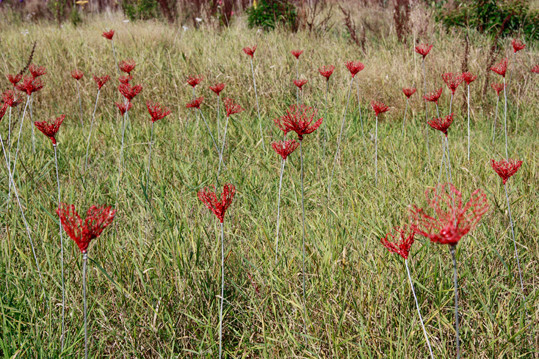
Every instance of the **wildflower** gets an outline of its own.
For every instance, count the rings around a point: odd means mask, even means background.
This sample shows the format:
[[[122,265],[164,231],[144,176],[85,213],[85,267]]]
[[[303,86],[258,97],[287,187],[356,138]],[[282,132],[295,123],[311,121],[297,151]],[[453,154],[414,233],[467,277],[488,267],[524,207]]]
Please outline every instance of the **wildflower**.
[[[7,77],[10,83],[12,83],[13,86],[17,85],[18,82],[20,82],[23,76],[20,72],[19,74],[11,75],[13,74],[8,74]]]
[[[160,104],[156,103],[147,102],[146,105],[148,110],[151,117],[151,121],[154,122],[158,121],[158,120],[162,119],[171,113],[170,109],[166,107],[162,107]]]
[[[119,110],[122,116],[132,108],[132,103],[130,102],[125,103],[121,103],[115,102],[115,104]]]
[[[121,84],[130,84],[130,80],[131,81],[133,77],[130,75],[126,75],[124,76],[120,76],[119,79],[118,79]]]
[[[504,58],[500,63],[495,66],[491,67],[490,69],[504,78],[507,70],[508,63],[508,59],[506,58]]]
[[[329,79],[333,73],[335,68],[334,64],[329,66],[323,66],[320,68],[319,69],[320,74],[324,77],[325,77],[328,82],[329,80]]]
[[[410,98],[417,90],[414,88],[402,88],[403,92],[407,98]]]
[[[511,43],[515,53],[525,48],[526,45],[522,43],[519,39],[513,39]]]
[[[110,77],[109,75],[104,75],[106,76],[99,77],[95,76],[93,77],[98,87],[98,91],[99,90],[109,81]]]
[[[198,97],[190,102],[185,106],[188,108],[195,108],[200,109],[200,106],[203,101],[204,97]]]
[[[442,88],[439,89],[428,94],[423,96],[424,99],[430,102],[434,102],[438,105],[438,101],[442,93]]]
[[[500,92],[504,89],[504,84],[500,83],[492,83],[491,86],[496,92],[497,96],[500,96]]]
[[[390,108],[381,102],[375,101],[371,101],[371,106],[372,108],[375,112],[376,116],[377,116],[381,113],[387,112],[389,109]]]
[[[277,142],[277,141],[272,143],[272,147],[275,151],[275,152],[281,156],[283,160],[286,160],[288,156],[296,150],[299,145],[299,143],[292,139],[292,140],[281,141]]]
[[[39,67],[33,64],[31,64],[28,69],[31,74],[33,78],[36,78],[46,74],[46,70],[44,66],[39,66]]]
[[[287,112],[280,120],[282,124],[278,126],[287,130],[286,132],[294,131],[298,135],[298,139],[302,141],[304,135],[312,133],[322,124],[323,120],[322,118],[316,119],[317,115],[317,110],[303,105],[291,105]]]
[[[303,53],[303,50],[292,50],[291,53],[295,58],[299,60],[300,55]]]
[[[120,70],[128,74],[129,76],[136,66],[136,64],[134,60],[130,59],[126,60],[122,60],[119,64],[119,66]]]
[[[218,96],[220,96],[220,92],[225,88],[225,84],[223,83],[218,83],[213,86],[210,86],[210,90],[211,90]]]
[[[539,73],[539,65],[536,65],[532,67],[531,70],[532,73]]]
[[[365,68],[364,64],[359,61],[349,61],[345,64],[348,69],[353,77],[356,77],[354,76]]]
[[[406,226],[401,227],[396,227],[383,238],[381,238],[381,242],[383,246],[387,248],[390,252],[395,253],[401,256],[402,258],[407,259],[409,254],[410,249],[414,242],[415,232],[411,226]]]
[[[213,191],[208,187],[203,189],[198,192],[198,197],[217,217],[221,223],[223,223],[225,214],[226,211],[231,204],[236,190],[234,185],[230,184],[225,184],[223,187],[223,191],[221,194],[221,199],[219,200],[215,191],[215,187],[213,186]]]
[[[238,104],[234,103],[234,102],[232,99],[228,98],[224,98],[224,100],[223,100],[225,105],[227,117],[229,117],[233,114],[236,114],[241,112],[245,110]]]
[[[40,90],[43,88],[43,84],[41,80],[38,78],[34,78],[30,76],[24,78],[23,82],[16,85],[16,87],[19,91],[26,92],[29,97],[31,94]]]
[[[111,29],[111,30],[103,32],[102,35],[105,38],[109,40],[112,40],[115,33],[115,31]]]
[[[522,165],[522,161],[510,159],[508,160],[503,159],[497,162],[492,159],[491,161],[491,165],[494,170],[502,179],[505,186],[507,180],[515,174]]]
[[[440,131],[445,134],[446,137],[448,134],[448,129],[452,123],[453,121],[453,113],[452,113],[445,117],[435,118],[434,118],[430,121],[428,121],[428,123],[431,127]]]
[[[60,126],[63,122],[65,118],[65,115],[61,115],[61,116],[56,118],[55,121],[51,122],[44,121],[40,122],[34,122],[34,124],[43,134],[51,139],[53,145],[56,145],[56,141],[55,136],[58,131]]]
[[[421,44],[415,47],[415,52],[423,56],[423,59],[427,56],[431,49],[432,49],[433,45],[425,44]]]
[[[243,48],[243,52],[252,58],[253,58],[255,52],[257,48],[257,45],[255,45],[251,47],[247,47]]]
[[[463,76],[455,73],[445,73],[441,75],[444,81],[448,87],[452,92],[453,95],[460,84],[463,80]]]
[[[294,80],[293,82],[301,91],[304,84],[305,85],[308,81],[306,79],[302,79],[300,80]]]
[[[196,87],[203,79],[203,77],[195,76],[191,76],[187,79],[187,83],[193,87]]]
[[[84,75],[83,72],[77,69],[75,69],[71,71],[71,75],[74,79],[78,81],[78,80],[82,79],[83,75]]]
[[[123,83],[118,86],[118,88],[119,92],[130,102],[135,97],[142,91],[142,85],[138,85],[132,86],[128,83],[124,84]]]
[[[477,79],[477,75],[473,75],[473,74],[469,72],[465,72],[461,75],[463,79],[467,84],[468,85]]]
[[[19,94],[12,90],[6,90],[2,95],[2,100],[7,106],[11,107],[15,107],[21,103],[22,99],[19,95]]]

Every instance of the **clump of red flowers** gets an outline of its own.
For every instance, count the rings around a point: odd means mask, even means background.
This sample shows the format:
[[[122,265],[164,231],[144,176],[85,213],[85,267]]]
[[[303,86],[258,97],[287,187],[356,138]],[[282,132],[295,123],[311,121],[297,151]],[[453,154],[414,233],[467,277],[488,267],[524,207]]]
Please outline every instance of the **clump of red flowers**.
[[[213,186],[213,191],[208,187],[203,189],[198,192],[198,197],[217,217],[222,224],[224,222],[224,218],[226,211],[231,204],[235,194],[236,190],[234,185],[230,184],[225,184],[223,187],[223,191],[221,194],[221,199],[218,199],[217,195],[215,192],[215,187]]]
[[[220,92],[225,88],[225,84],[223,83],[218,83],[213,86],[210,86],[210,90],[211,90],[218,96],[220,96]]]
[[[296,80],[298,79],[294,80],[293,82],[301,91],[302,89],[302,88],[308,81],[305,79]]]
[[[8,74],[7,77],[10,83],[12,83],[13,86],[16,86],[18,82],[20,82],[23,76],[20,72],[19,74],[11,75],[13,74]]]
[[[131,102],[133,98],[137,96],[142,90],[142,85],[136,85],[132,86],[128,83],[123,83],[119,85],[118,89],[121,94],[130,102]]]
[[[504,78],[507,70],[508,63],[508,59],[506,58],[504,58],[500,63],[490,68],[491,70],[500,75]]]
[[[474,75],[470,72],[465,72],[461,74],[463,79],[467,84],[468,85],[477,79],[477,75]]]
[[[34,124],[43,134],[51,139],[53,146],[55,146],[57,142],[55,137],[61,125],[65,119],[65,115],[61,115],[60,117],[57,117],[54,121],[50,122],[45,121],[39,122],[34,122]]]
[[[387,248],[390,252],[395,253],[401,256],[402,258],[407,259],[409,254],[410,249],[414,242],[415,232],[411,226],[405,226],[400,227],[396,227],[383,238],[381,238],[381,242],[383,246]]]
[[[531,72],[534,73],[539,73],[539,65],[536,65],[532,67]]]
[[[122,116],[132,108],[132,103],[130,102],[125,103],[121,103],[115,102],[115,104],[118,108]]]
[[[115,33],[115,31],[111,29],[111,30],[103,32],[102,35],[105,38],[109,40],[112,40]]]
[[[247,47],[243,48],[243,52],[252,58],[253,58],[255,52],[257,48],[257,45],[255,45],[251,47]]]
[[[511,43],[515,53],[525,48],[526,45],[523,43],[518,39],[513,39]]]
[[[462,198],[462,193],[455,188],[453,184],[448,183],[446,184],[441,184],[434,188],[429,189],[425,193],[428,205],[433,213],[431,214],[425,210],[414,205],[411,209],[411,214],[413,221],[412,227],[416,233],[428,238],[433,242],[443,244],[456,245],[460,239],[476,226],[484,214],[488,211],[489,207],[486,195],[479,189],[473,192],[469,201],[464,205]]]
[[[292,50],[291,53],[295,58],[299,60],[300,55],[305,51],[302,50]]]
[[[381,113],[387,112],[389,109],[390,108],[381,102],[377,101],[371,101],[371,106],[377,116]]]
[[[186,105],[187,108],[195,108],[199,109],[201,104],[203,101],[204,97],[198,97],[193,100]]]
[[[158,121],[158,120],[162,119],[171,113],[170,109],[166,107],[164,107],[157,103],[153,103],[148,101],[146,104],[148,110],[151,117],[151,121],[154,122]]]
[[[323,66],[319,68],[319,72],[322,76],[326,78],[326,81],[330,81],[329,80],[334,71],[335,67],[334,65],[331,65],[327,66]]]
[[[34,79],[35,78],[45,75],[47,73],[45,67],[43,66],[37,66],[33,64],[31,64],[28,69]]]
[[[291,131],[296,132],[300,141],[302,141],[304,135],[312,133],[321,125],[323,120],[322,118],[317,118],[317,109],[303,105],[292,105],[284,116],[279,119],[275,120],[277,126],[285,132],[285,134]]]
[[[502,179],[505,186],[507,180],[515,174],[522,165],[522,161],[518,160],[511,159],[507,160],[503,159],[497,162],[492,159],[491,161],[491,165],[494,170]]]
[[[99,90],[109,81],[110,77],[109,75],[104,75],[106,76],[99,77],[95,76],[93,77],[98,87],[98,91]]]
[[[6,90],[2,95],[2,99],[3,103],[10,107],[15,107],[20,104],[22,100],[18,93],[12,90]]]
[[[444,136],[448,136],[448,129],[452,123],[453,121],[453,113],[452,113],[445,117],[435,118],[434,118],[430,121],[428,121],[428,123],[431,127],[440,131],[446,135]]]
[[[25,77],[22,83],[17,83],[16,87],[19,91],[26,92],[29,97],[32,93],[33,93],[38,91],[42,89],[44,85],[43,84],[41,80],[42,79],[31,77],[33,76],[27,76],[29,77]]]
[[[276,153],[280,155],[284,161],[285,160],[286,160],[288,156],[296,150],[299,145],[299,143],[292,139],[292,140],[281,141],[277,141],[272,143],[272,147]]]
[[[119,66],[120,70],[130,75],[131,72],[135,69],[136,65],[135,61],[131,59],[126,59],[128,60],[122,60],[119,64]]]
[[[229,117],[234,114],[235,114],[239,113],[245,110],[240,106],[240,105],[236,103],[230,98],[224,98],[223,102],[224,102],[226,110],[227,117]]]
[[[348,69],[353,77],[356,77],[354,76],[365,68],[364,64],[359,61],[349,61],[345,64]]]
[[[442,93],[442,88],[437,89],[439,90],[434,91],[423,96],[424,99],[430,102],[434,102],[438,105],[438,101]]]
[[[407,98],[409,98],[417,91],[416,88],[404,88],[402,89],[404,94]]]
[[[464,80],[462,75],[461,74],[451,73],[445,73],[441,75],[444,81],[448,87],[452,92],[453,95],[462,81]]]
[[[82,71],[77,69],[75,69],[71,71],[71,75],[74,79],[78,81],[78,80],[82,79],[84,75]]]
[[[116,210],[112,210],[111,207],[101,207],[91,206],[87,212],[84,222],[75,210],[74,205],[68,205],[62,203],[56,212],[60,218],[63,228],[73,241],[74,240],[82,253],[86,253],[89,245],[91,241],[99,236],[107,226],[111,224],[116,214]]]
[[[202,82],[203,78],[202,76],[189,76],[187,80],[187,82],[190,86],[195,87]]]
[[[500,83],[492,83],[491,86],[495,91],[498,97],[499,95],[500,97],[500,92],[503,90],[504,86],[504,84]]]
[[[126,75],[124,76],[120,76],[118,79],[121,84],[129,84],[133,77],[130,75]]]
[[[433,47],[433,45],[425,44],[421,44],[415,47],[415,52],[423,56],[423,58],[425,58]]]

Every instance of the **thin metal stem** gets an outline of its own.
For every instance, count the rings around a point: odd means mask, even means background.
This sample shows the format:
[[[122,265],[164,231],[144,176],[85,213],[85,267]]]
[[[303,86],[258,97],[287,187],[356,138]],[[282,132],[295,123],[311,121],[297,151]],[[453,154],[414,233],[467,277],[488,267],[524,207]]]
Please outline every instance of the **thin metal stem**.
[[[296,63],[296,79],[299,80],[299,58],[297,58]],[[296,98],[297,106],[299,106],[299,89],[296,85]]]
[[[217,96],[217,141],[219,142],[221,139],[220,120],[220,96]]]
[[[148,191],[149,180],[151,163],[152,148],[154,132],[154,123],[156,123],[152,121],[151,129],[151,133],[149,147],[149,152],[148,163],[146,181],[146,186],[145,190],[147,198],[148,198],[148,202],[150,201],[150,197]]]
[[[120,183],[122,175],[123,154],[124,149],[125,129],[125,124],[126,118],[128,115],[128,111],[126,111],[122,117],[122,136],[120,153],[119,162],[118,176],[116,192],[116,200],[115,207],[117,207],[119,192]]]
[[[305,228],[305,218],[304,195],[304,172],[303,163],[302,144],[302,140],[300,140],[300,150],[301,172],[301,183],[302,205],[302,275],[302,287],[303,293],[304,315],[304,331],[306,335],[306,325],[307,311],[306,307],[305,274],[305,237],[306,233]]]
[[[325,122],[324,120],[321,126],[323,126],[323,131],[325,140],[324,143],[324,157],[325,155],[325,146],[328,140],[328,132],[326,123],[328,118],[328,114],[327,99],[329,88],[329,80],[326,81],[325,97],[324,95],[325,101],[325,106],[324,104],[325,114]]]
[[[80,120],[82,126],[83,124],[83,115],[81,99],[80,90],[80,84],[77,80],[77,86],[78,96],[80,111]]]
[[[87,306],[86,285],[87,263],[88,256],[87,252],[83,252],[83,294],[84,316],[84,324],[85,346],[85,358],[87,359],[88,357],[88,341],[87,320]]]
[[[13,164],[13,168],[11,172],[13,177],[16,172],[16,166],[18,157],[20,141],[22,132],[22,129],[26,112],[30,100],[30,96],[27,96],[27,100],[24,108],[22,118],[20,123],[16,149],[14,162]],[[8,203],[11,196],[11,192],[9,192],[8,199]],[[10,187],[11,189],[11,184]]]
[[[265,150],[265,146],[264,141],[260,114],[258,97],[257,92],[257,88],[255,78],[255,76],[253,62],[252,56],[250,60],[250,61],[253,79],[254,89],[255,93],[255,97],[256,101],[257,109],[259,124],[260,131],[262,144],[264,150]]]
[[[455,323],[456,337],[457,355],[457,359],[461,358],[460,357],[460,345],[459,328],[458,305],[458,283],[457,264],[456,260],[455,249],[456,245],[450,245],[450,251],[452,256],[454,269],[454,286],[455,308]]]
[[[277,266],[278,258],[278,245],[279,239],[280,209],[281,193],[283,176],[286,160],[283,159],[281,168],[279,184],[278,196],[277,209],[277,217],[276,232],[276,236],[275,257],[275,263]]]
[[[223,222],[220,222],[221,232],[221,297],[219,317],[219,358],[222,358],[222,330],[223,314],[224,292],[224,283],[225,278],[224,267],[224,227]]]
[[[229,116],[227,116],[226,119],[224,134],[222,144],[221,151],[219,151],[219,158],[218,175],[220,174],[221,166],[223,162],[223,157],[226,141],[227,129],[229,120]]]
[[[402,135],[404,135],[404,132],[406,119],[408,104],[408,96],[406,99],[406,104],[405,109],[403,122],[402,129]]]
[[[377,139],[378,129],[378,117],[376,114],[376,118],[375,137],[375,185],[377,185],[377,153],[378,143]]]
[[[424,99],[425,105],[425,116],[426,122],[425,120],[426,139],[427,149],[429,161],[430,164],[430,154],[429,143],[428,124],[428,116],[427,105],[427,101],[428,100]],[[424,93],[426,96],[426,80],[425,61],[425,57],[423,57],[422,63],[422,67],[424,83]]]
[[[350,97],[352,85],[354,80],[354,77],[352,77],[349,87],[348,92],[347,98],[347,102],[341,125],[341,127],[338,139],[337,147],[334,159],[331,173],[328,184],[328,202],[330,198],[331,188],[331,184],[336,164],[337,159],[339,154],[340,146],[341,141],[345,123],[346,116],[349,104]]]
[[[35,149],[35,132],[33,122],[33,92],[30,97],[30,118],[32,133],[32,150],[35,155],[36,150]]]
[[[504,79],[504,118],[505,138],[505,143],[506,157],[507,161],[509,159],[508,152],[508,145],[507,126],[507,100],[506,83],[505,76]]]
[[[359,114],[360,124],[363,137],[364,140],[365,138],[363,123],[362,118],[362,113],[360,100],[359,89],[359,80],[356,84],[356,86],[357,92],[356,90],[357,96],[358,110]]]
[[[449,144],[448,140],[448,136],[445,137],[446,143],[446,147],[447,159],[447,163],[449,171],[449,175],[450,183],[452,183],[451,167],[450,158]]]
[[[508,212],[510,220],[511,229],[513,242],[514,243],[515,257],[516,257],[519,274],[521,289],[523,295],[524,297],[524,289],[522,275],[519,258],[514,229],[514,225],[511,212],[510,204],[508,196],[508,193],[507,184],[504,184],[505,191],[507,204],[508,208]]]
[[[88,162],[88,157],[89,149],[91,138],[93,127],[98,101],[100,93],[100,89],[99,88],[96,97],[96,102],[95,102],[93,114],[91,120],[90,129],[88,138],[87,142],[87,146],[85,158],[84,172],[88,171],[87,170]]]
[[[421,315],[420,309],[417,297],[414,288],[408,265],[407,259],[405,259],[405,264],[409,280],[416,306],[420,321],[426,341],[429,349],[431,359],[432,358],[434,358],[432,350],[430,343],[424,324],[423,319]]]
[[[201,110],[199,108],[198,110],[201,115],[209,133],[211,138],[213,142],[217,152],[219,153],[219,149],[217,144],[212,133],[206,120]]]
[[[468,139],[467,156],[468,162],[470,159],[470,88],[468,84],[467,87],[467,108],[468,106],[467,113],[467,120]]]
[[[60,255],[61,257],[61,271],[62,293],[62,320],[61,343],[61,350],[63,351],[64,346],[65,320],[65,291],[64,268],[64,255],[63,234],[61,222],[59,217],[59,229],[61,249]],[[61,197],[59,175],[58,163],[57,146],[55,143],[53,146],[54,150],[57,185],[58,199],[58,208],[60,207]]]
[[[493,127],[492,136],[492,142],[494,142],[495,138],[496,125],[497,123],[498,112],[499,96],[497,96],[496,99],[496,107],[495,118]]]

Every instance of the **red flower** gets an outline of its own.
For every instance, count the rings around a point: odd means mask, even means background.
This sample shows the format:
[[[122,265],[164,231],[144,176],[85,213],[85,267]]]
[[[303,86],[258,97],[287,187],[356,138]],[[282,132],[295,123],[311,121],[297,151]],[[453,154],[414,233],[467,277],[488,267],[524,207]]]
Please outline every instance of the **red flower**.
[[[5,104],[4,102],[0,108],[0,121],[1,121],[5,114],[7,110],[8,106],[6,103]]]
[[[511,43],[515,53],[525,48],[526,45],[522,43],[519,39],[513,39]]]
[[[448,88],[452,91],[453,95],[460,84],[463,80],[463,76],[459,74],[453,73],[445,73],[441,75]]]
[[[54,146],[55,144],[56,146],[56,141],[55,136],[58,131],[60,126],[63,122],[65,118],[65,115],[61,115],[61,116],[57,118],[54,122],[50,122],[50,123],[46,121],[38,122],[34,122],[34,125],[45,135],[50,138]]]
[[[365,66],[359,61],[349,61],[345,64],[348,69],[353,77],[355,77],[356,74],[363,70]]]
[[[36,78],[46,74],[46,70],[44,66],[39,66],[39,67],[33,64],[31,64],[28,69],[32,76],[32,77]]]
[[[295,58],[299,60],[300,55],[303,53],[303,50],[292,50],[291,53]]]
[[[507,180],[515,174],[522,165],[522,161],[510,159],[508,160],[503,159],[497,162],[492,159],[491,162],[492,167],[495,171],[502,179],[505,186]]]
[[[129,84],[132,79],[132,76],[128,75],[124,76],[120,76],[119,78],[119,82],[122,84]]]
[[[425,44],[421,44],[415,47],[416,54],[417,53],[423,56],[423,58],[425,58],[433,47],[433,45]]]
[[[95,76],[93,77],[98,87],[98,91],[99,90],[109,81],[110,77],[109,75],[104,75],[106,76],[99,77]]]
[[[230,98],[224,98],[224,100],[223,100],[225,105],[227,117],[229,117],[233,114],[236,114],[241,112],[245,110],[238,104],[234,103],[234,101]]]
[[[491,86],[496,92],[498,97],[499,95],[500,97],[500,93],[504,88],[504,84],[500,83],[492,83]]]
[[[204,97],[200,97],[193,100],[186,105],[186,108],[195,108],[199,109],[201,104],[203,101]]]
[[[477,79],[477,76],[472,74],[471,72],[465,72],[461,75],[463,79],[469,86],[469,84]]]
[[[491,67],[490,69],[503,77],[505,77],[505,74],[507,69],[508,63],[508,59],[506,58],[504,58],[500,63],[495,66]]]
[[[323,66],[320,68],[319,69],[320,74],[325,77],[328,82],[329,80],[329,79],[333,73],[335,68],[334,64],[329,66]]]
[[[112,210],[111,207],[101,207],[91,206],[87,212],[84,222],[83,221],[75,210],[74,205],[68,205],[62,203],[56,212],[60,218],[63,228],[72,240],[74,240],[82,253],[87,253],[86,252],[91,241],[99,236],[106,227],[111,224],[116,214],[116,210]]]
[[[442,93],[442,88],[439,89],[428,94],[423,96],[424,99],[430,102],[434,102],[437,104],[440,97]]]
[[[118,108],[121,113],[122,116],[132,108],[132,103],[130,102],[125,103],[121,103],[115,102],[115,104]]]
[[[403,227],[396,227],[383,238],[381,238],[381,244],[385,247],[391,252],[395,253],[406,259],[408,258],[409,252],[414,242],[415,232],[411,226],[404,225]]]
[[[124,84],[123,83],[119,85],[118,89],[121,94],[130,102],[135,97],[142,91],[142,85],[138,85],[132,86],[128,83]]]
[[[82,79],[83,75],[84,75],[83,72],[77,69],[75,69],[71,71],[71,75],[74,79],[78,81],[78,80]]]
[[[539,65],[536,65],[532,67],[531,70],[532,73],[539,73]]]
[[[208,187],[203,189],[198,192],[198,198],[217,216],[221,223],[223,223],[225,214],[226,211],[231,204],[236,191],[234,185],[230,184],[225,184],[223,187],[223,191],[221,195],[221,200],[218,199],[215,191],[215,187],[213,186],[213,191]]]
[[[122,60],[119,64],[119,66],[120,70],[128,74],[129,76],[132,71],[133,71],[136,66],[136,65],[135,61],[131,59],[126,59],[128,60]]]
[[[31,94],[40,90],[43,88],[43,84],[41,80],[41,79],[29,76],[24,78],[23,82],[16,85],[16,87],[19,91],[26,92],[29,97]]]
[[[115,31],[111,29],[111,30],[103,32],[102,35],[104,37],[109,40],[112,40],[115,33]]]
[[[289,131],[289,130],[284,124],[284,118],[285,116],[277,118],[276,118],[273,120],[276,126],[283,131],[284,135],[285,137]]]
[[[276,153],[280,155],[284,161],[285,160],[286,160],[288,156],[296,150],[299,145],[299,143],[292,139],[292,140],[283,141],[275,142],[272,143],[272,146]]]
[[[300,80],[294,80],[293,82],[301,91],[304,84],[305,85],[308,81],[306,79],[302,79]]]
[[[294,131],[298,135],[298,139],[302,141],[304,135],[312,133],[321,125],[323,120],[322,118],[316,119],[317,115],[317,110],[303,105],[291,105],[287,112],[280,120],[282,124],[278,126],[286,129],[286,132]]]
[[[220,92],[225,88],[225,84],[223,83],[218,83],[213,86],[210,86],[210,90],[211,90],[218,96],[220,96]]]
[[[196,87],[203,79],[203,77],[195,76],[191,76],[187,79],[187,83],[193,87]]]
[[[150,115],[151,115],[151,121],[154,122],[158,121],[158,120],[162,119],[171,113],[170,109],[166,107],[162,107],[160,104],[156,103],[147,102],[146,105]]]
[[[402,88],[403,92],[407,98],[409,98],[417,91],[416,88]]]
[[[371,106],[377,116],[381,113],[387,112],[389,109],[390,108],[381,102],[375,101],[371,101]]]
[[[411,213],[413,220],[413,229],[419,234],[428,238],[433,242],[443,244],[456,245],[460,239],[476,226],[484,214],[488,211],[489,205],[485,194],[479,189],[473,192],[470,200],[463,206],[462,195],[451,183],[446,184],[441,184],[434,188],[429,189],[425,193],[428,204],[435,212],[435,217],[428,214],[422,209],[415,206],[411,209]]]
[[[2,95],[2,100],[7,106],[11,107],[15,107],[21,103],[22,99],[19,95],[19,94],[12,90],[6,90]]]
[[[257,45],[255,45],[251,47],[247,47],[243,48],[243,52],[248,55],[249,55],[252,59],[257,48]]]
[[[439,130],[445,134],[447,137],[448,133],[448,129],[452,123],[453,121],[453,113],[452,113],[444,118],[442,117],[438,118],[434,118],[430,121],[428,121],[428,124],[433,128]]]
[[[9,81],[10,82],[11,82],[14,87],[21,79],[22,79],[23,75],[19,73],[19,74],[14,75],[8,74],[7,77]]]

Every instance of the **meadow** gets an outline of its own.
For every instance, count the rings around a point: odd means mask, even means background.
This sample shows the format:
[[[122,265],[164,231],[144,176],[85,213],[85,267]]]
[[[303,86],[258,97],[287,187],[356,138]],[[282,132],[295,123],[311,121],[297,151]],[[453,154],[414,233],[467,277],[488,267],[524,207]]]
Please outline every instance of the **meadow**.
[[[425,124],[421,62],[412,40],[402,45],[393,33],[369,40],[364,53],[351,42],[344,31],[335,30],[320,36],[303,32],[250,30],[241,20],[229,29],[181,29],[154,22],[124,23],[119,15],[97,17],[80,26],[0,22],[1,91],[11,87],[5,76],[19,71],[26,63],[34,41],[38,42],[31,62],[45,67],[44,88],[34,96],[32,120],[41,121],[67,115],[57,137],[62,202],[74,204],[82,215],[91,204],[115,205],[122,120],[114,103],[120,100],[117,71],[110,43],[101,34],[113,28],[117,60],[134,59],[133,83],[144,86],[133,102],[126,131],[125,161],[114,222],[90,245],[88,267],[88,323],[90,357],[134,358],[217,357],[220,289],[220,228],[215,217],[196,196],[204,186],[234,184],[237,192],[225,218],[225,297],[223,327],[223,355],[232,358],[426,358],[428,353],[402,259],[388,252],[379,242],[392,227],[406,222],[409,205],[425,206],[424,192],[437,184],[442,153],[439,133]],[[524,163],[508,184],[525,291],[522,297],[502,182],[489,163],[505,157],[502,95],[495,140],[491,141],[496,99],[491,87],[483,94],[488,39],[471,31],[468,69],[479,77],[471,86],[471,153],[468,161],[465,82],[458,88],[453,105],[455,119],[449,132],[453,184],[468,198],[478,187],[486,193],[490,207],[477,228],[459,241],[458,250],[461,352],[465,358],[534,358],[539,344],[537,186],[539,83],[530,68],[539,61],[537,44],[531,43],[515,55],[508,39],[496,63],[508,56],[508,155]],[[0,172],[0,353],[6,358],[82,357],[84,350],[81,256],[76,244],[64,233],[65,253],[66,315],[65,347],[61,353],[61,291],[55,162],[51,141],[36,130],[34,154],[27,113],[15,179],[35,244],[44,283],[39,278],[18,207],[8,200],[8,176],[4,163]],[[435,358],[455,357],[452,262],[449,249],[418,236],[408,260],[420,306]],[[318,109],[324,124],[303,140],[306,228],[306,330],[303,326],[300,162],[299,152],[290,155],[283,179],[278,263],[275,259],[276,206],[281,160],[269,145],[283,136],[273,121],[296,102],[296,61],[290,50],[305,50],[299,59],[299,77],[309,80],[303,91],[303,103]],[[417,40],[434,46],[426,58],[427,92],[443,87],[439,111],[447,116],[450,94],[440,74],[462,71],[463,34],[430,24],[428,36]],[[201,109],[215,135],[217,98],[207,87],[221,81],[227,85],[221,95],[232,98],[246,110],[231,117],[224,154],[225,167],[216,180],[219,156],[200,116],[185,107],[193,95],[186,79],[194,74],[204,77],[196,92],[205,98]],[[366,67],[356,76],[329,199],[327,188],[351,76],[344,62],[360,60]],[[156,101],[170,108],[173,113],[155,123],[149,191],[145,192],[150,124],[146,101]],[[111,80],[103,86],[97,107],[87,171],[84,167],[87,137],[97,90],[92,76],[111,75]],[[391,108],[378,119],[378,184],[374,178],[375,118],[369,102],[379,100]],[[257,44],[254,64],[263,135],[261,140],[249,58],[241,49]],[[325,79],[317,71],[323,64],[337,67],[329,82],[327,110],[324,104]],[[70,75],[76,67],[85,74],[80,81],[84,122],[80,124],[76,81]],[[402,87],[416,87],[419,91],[410,98],[404,135],[402,129],[405,102]],[[7,133],[7,115],[0,124],[4,140]],[[428,103],[428,118],[435,116],[435,106]],[[493,72],[487,82],[502,82]],[[14,116],[15,129],[21,116]]]

